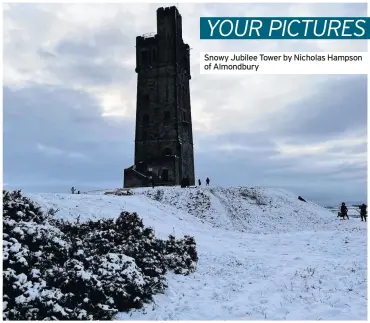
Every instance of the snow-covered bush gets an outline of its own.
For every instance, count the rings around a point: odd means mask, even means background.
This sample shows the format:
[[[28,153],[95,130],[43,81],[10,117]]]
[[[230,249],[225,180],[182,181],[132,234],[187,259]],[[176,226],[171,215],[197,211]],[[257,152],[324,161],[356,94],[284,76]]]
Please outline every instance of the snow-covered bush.
[[[81,223],[73,223],[57,220],[53,216],[55,212],[43,213],[40,207],[22,195],[20,191],[11,192],[3,191],[3,258],[3,319],[8,320],[110,320],[118,311],[128,311],[133,308],[139,308],[145,303],[151,301],[154,294],[163,291],[167,285],[165,275],[167,268],[179,274],[188,274],[195,270],[197,259],[196,245],[193,238],[186,236],[178,241],[171,235],[168,241],[157,239],[152,228],[145,228],[142,221],[136,213],[122,212],[116,221],[111,219]]]
[[[196,264],[198,259],[196,249],[196,244],[194,238],[189,236],[185,236],[184,239],[176,240],[174,236],[170,235],[169,240],[165,242],[165,258],[167,267],[175,271],[175,273],[187,275],[192,272],[196,270]]]
[[[142,193],[153,200],[167,204],[183,210],[195,216],[200,218],[205,219],[211,207],[211,201],[210,196],[204,193],[202,189],[195,189],[183,190],[179,191],[175,189],[176,190],[166,190],[160,189],[155,189],[146,190]]]
[[[263,205],[267,205],[267,204],[260,192],[257,189],[253,188],[244,188],[240,191],[240,195],[244,198],[247,198],[255,201],[256,205],[260,205],[259,206]]]

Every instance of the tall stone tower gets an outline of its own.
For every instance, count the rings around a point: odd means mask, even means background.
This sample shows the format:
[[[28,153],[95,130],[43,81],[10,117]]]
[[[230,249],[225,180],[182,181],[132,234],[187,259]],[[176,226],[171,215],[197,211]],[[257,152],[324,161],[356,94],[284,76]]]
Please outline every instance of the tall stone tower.
[[[185,44],[182,37],[182,18],[176,7],[169,7],[157,9],[157,34],[153,36],[140,36],[136,38],[136,71],[138,75],[135,144],[135,156],[134,165],[124,170],[124,187],[140,187],[152,185],[153,180],[156,185],[180,185],[182,178],[188,178],[190,186],[195,184],[192,125],[189,83],[191,78],[190,69],[190,50],[189,45]]]

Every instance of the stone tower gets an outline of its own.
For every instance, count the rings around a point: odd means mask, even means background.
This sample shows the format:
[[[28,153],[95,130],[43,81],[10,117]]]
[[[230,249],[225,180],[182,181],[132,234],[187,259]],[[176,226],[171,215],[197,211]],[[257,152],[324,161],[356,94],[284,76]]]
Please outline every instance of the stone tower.
[[[152,181],[157,185],[180,185],[182,178],[189,178],[189,185],[195,185],[192,125],[189,83],[191,78],[190,69],[190,50],[189,45],[185,44],[182,37],[182,18],[176,7],[169,7],[157,9],[157,34],[153,36],[140,36],[136,38],[136,71],[138,75],[137,84],[137,98],[135,144],[135,156],[134,165],[124,170],[124,187],[140,187],[152,185]]]

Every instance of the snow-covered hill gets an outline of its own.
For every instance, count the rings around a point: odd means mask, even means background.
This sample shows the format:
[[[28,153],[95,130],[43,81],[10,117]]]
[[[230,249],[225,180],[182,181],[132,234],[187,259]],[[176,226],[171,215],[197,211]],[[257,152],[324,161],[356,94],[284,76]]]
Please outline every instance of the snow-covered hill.
[[[197,243],[199,261],[197,271],[189,276],[168,275],[169,287],[164,295],[156,295],[154,304],[129,314],[121,313],[117,318],[124,320],[229,320],[236,319],[299,320],[303,319],[344,320],[367,319],[366,245],[367,224],[357,219],[346,221],[339,220],[332,212],[313,203],[300,202],[295,195],[283,190],[256,188],[156,188],[136,189],[133,196],[104,195],[104,191],[81,195],[61,194],[26,194],[44,207],[59,209],[57,217],[73,220],[78,218],[82,221],[89,219],[116,218],[121,211],[137,212],[143,219],[145,224],[154,227],[157,236],[165,238],[170,234],[181,236],[187,234],[194,236]]]

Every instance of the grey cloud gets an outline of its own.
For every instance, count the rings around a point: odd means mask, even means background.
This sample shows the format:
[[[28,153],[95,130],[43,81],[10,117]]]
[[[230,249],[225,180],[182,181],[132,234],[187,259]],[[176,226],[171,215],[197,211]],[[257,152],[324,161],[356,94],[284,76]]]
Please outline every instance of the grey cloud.
[[[256,149],[273,149],[275,146],[270,137],[264,133],[255,132],[251,133],[247,132],[231,132],[229,133],[225,133],[218,135],[205,135],[199,134],[198,139],[202,140],[203,144],[208,147],[212,147],[216,148],[224,144],[229,144],[245,146],[247,148]]]
[[[100,57],[106,57],[111,55],[111,51],[117,48],[120,49],[132,49],[134,47],[136,35],[127,35],[115,27],[106,27],[99,30],[92,31],[87,37],[85,33],[76,35],[73,37],[69,36],[69,37],[61,40],[57,43],[54,49],[58,55],[73,56],[81,57],[85,59]]]
[[[135,76],[133,72],[134,67],[125,67],[122,61],[126,58],[131,56],[126,53],[134,54],[135,35],[126,35],[116,28],[106,27],[102,29],[90,32],[86,37],[86,31],[72,35],[60,40],[50,49],[39,48],[38,52],[41,57],[46,59],[45,63],[49,71],[62,80],[72,80],[75,82],[86,85],[101,85],[120,84],[131,81]]]
[[[55,64],[49,64],[50,71],[64,79],[73,79],[73,81],[86,86],[91,85],[103,85],[108,86],[112,84],[118,84],[131,81],[133,78],[131,70],[122,67],[112,62],[107,61],[101,64],[85,61],[82,58],[81,61],[70,63],[60,61]]]
[[[133,126],[132,121],[123,120],[112,122],[100,116],[99,107],[91,98],[84,93],[64,88],[40,86],[35,86],[26,89],[14,90],[4,87],[4,177],[11,184],[22,180],[38,182],[57,182],[62,179],[68,180],[72,183],[81,182],[90,182],[109,181],[121,183],[121,179],[124,165],[128,166],[132,163],[133,141]],[[78,116],[89,115],[87,119],[74,120]]]
[[[347,76],[339,77],[327,76],[332,81],[321,92],[318,88],[316,95],[307,99],[294,103],[289,106],[289,112],[281,116],[275,115],[269,116],[272,126],[271,131],[282,136],[288,136],[292,138],[289,142],[321,142],[352,131],[356,132],[361,131],[366,133],[367,125],[367,76]]]
[[[367,143],[355,143],[355,142],[349,147],[331,147],[327,149],[328,154],[329,153],[336,154],[342,154],[346,153],[346,154],[350,153],[351,154],[366,153],[367,151]]]
[[[46,50],[41,49],[40,48],[37,52],[39,56],[43,59],[54,59],[58,57],[54,54]]]
[[[261,133],[253,135],[239,133],[235,134],[230,133],[226,135],[212,136],[212,140],[204,140],[203,145],[209,149],[199,151],[196,155],[197,175],[203,177],[210,176],[214,182],[226,185],[245,185],[252,186],[259,185],[281,187],[291,190],[300,192],[309,198],[318,201],[318,195],[314,193],[316,186],[327,186],[331,189],[323,188],[319,202],[326,200],[334,203],[341,195],[343,199],[366,199],[366,179],[367,170],[365,165],[348,162],[333,154],[333,151],[324,152],[317,155],[299,156],[286,156],[282,155],[272,140],[277,138],[266,133]],[[213,148],[227,144],[243,144],[251,150],[226,150],[218,151]],[[342,147],[341,153],[352,154],[351,147]],[[331,166],[323,167],[321,163],[325,161],[330,162]],[[354,188],[352,190],[343,190],[342,186]],[[212,163],[206,162],[212,160]]]

